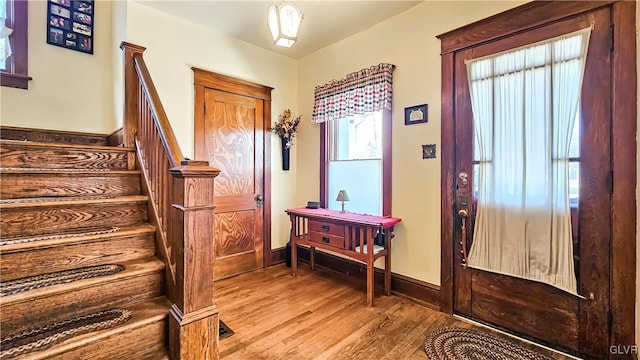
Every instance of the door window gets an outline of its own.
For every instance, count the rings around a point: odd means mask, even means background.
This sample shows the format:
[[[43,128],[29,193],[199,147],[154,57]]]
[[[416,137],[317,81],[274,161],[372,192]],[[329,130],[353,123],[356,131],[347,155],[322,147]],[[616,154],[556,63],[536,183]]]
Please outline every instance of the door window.
[[[474,175],[477,193],[477,211],[472,244],[468,261],[470,267],[547,283],[571,293],[578,294],[574,268],[570,202],[572,198],[577,201],[579,186],[579,149],[577,143],[579,129],[576,123],[586,56],[591,28],[538,43],[473,60],[467,62],[474,126]]]

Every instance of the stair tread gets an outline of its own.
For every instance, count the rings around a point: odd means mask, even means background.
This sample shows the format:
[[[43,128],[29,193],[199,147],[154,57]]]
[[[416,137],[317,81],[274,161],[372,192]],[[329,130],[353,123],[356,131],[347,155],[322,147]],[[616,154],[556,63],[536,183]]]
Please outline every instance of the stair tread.
[[[6,175],[9,174],[36,175],[73,175],[110,176],[135,175],[139,175],[142,173],[138,170],[119,170],[117,169],[113,170],[107,169],[107,171],[103,170],[96,171],[95,169],[73,169],[63,168],[55,169],[33,168],[4,168],[0,167],[0,174]]]
[[[90,287],[99,284],[113,282],[143,274],[155,272],[163,270],[165,266],[163,262],[155,257],[140,259],[120,263],[125,266],[125,269],[115,274],[84,279],[68,283],[59,284],[26,291],[11,295],[0,297],[0,306],[5,306],[16,303],[32,301],[37,298],[54,296],[54,295],[76,291],[80,289]]]
[[[85,235],[69,237],[62,237],[54,239],[32,241],[15,244],[0,245],[0,253],[5,254],[21,251],[27,251],[35,249],[40,249],[63,245],[70,245],[82,243],[86,243],[104,241],[115,238],[126,236],[146,234],[155,232],[155,227],[147,223],[138,225],[120,228],[116,231],[104,234]],[[65,233],[55,234],[56,235],[65,235]]]
[[[53,346],[47,349],[22,355],[15,359],[46,359],[65,352],[82,347],[109,337],[127,332],[155,322],[162,321],[167,318],[170,305],[169,301],[163,296],[138,304],[124,308],[122,309],[132,311],[132,315],[128,322],[112,328],[93,332],[76,336]]]
[[[30,147],[62,148],[84,149],[97,150],[111,151],[118,152],[130,152],[135,150],[131,147],[110,146],[98,145],[68,144],[62,143],[34,142],[30,141],[10,140],[0,139],[0,147],[10,145],[18,145]]]
[[[27,202],[5,203],[0,203],[0,210],[6,210],[20,208],[45,207],[52,207],[50,206],[62,207],[72,205],[80,205],[102,203],[102,204],[119,203],[142,202],[147,201],[149,197],[142,195],[127,195],[125,196],[115,196],[107,198],[86,199],[78,200],[77,197],[52,197],[50,201]],[[30,199],[28,198],[23,198],[19,200]]]

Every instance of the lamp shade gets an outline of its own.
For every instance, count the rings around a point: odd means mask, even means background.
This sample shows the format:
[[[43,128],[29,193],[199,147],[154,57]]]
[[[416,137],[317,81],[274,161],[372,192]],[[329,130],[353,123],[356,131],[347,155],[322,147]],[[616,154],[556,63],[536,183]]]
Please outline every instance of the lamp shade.
[[[348,194],[346,190],[340,190],[336,199],[336,201],[348,201],[350,200]]]
[[[297,40],[298,33],[302,19],[302,15],[297,7],[290,3],[283,2],[279,5],[270,7],[268,14],[268,24],[274,43],[279,46],[290,47],[294,45]]]

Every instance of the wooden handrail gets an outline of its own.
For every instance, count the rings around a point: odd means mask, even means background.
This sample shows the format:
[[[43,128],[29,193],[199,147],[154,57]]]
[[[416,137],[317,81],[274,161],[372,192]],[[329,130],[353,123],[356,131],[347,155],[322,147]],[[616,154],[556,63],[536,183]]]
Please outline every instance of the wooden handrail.
[[[157,255],[166,263],[166,296],[171,302],[169,326],[169,354],[171,359],[218,359],[218,312],[214,303],[213,282],[214,251],[213,230],[214,212],[213,193],[214,179],[220,171],[210,167],[208,161],[185,160],[142,55],[144,47],[124,42],[120,45],[124,56],[125,92],[123,122],[123,141],[125,146],[134,147],[136,154],[135,163],[141,174],[143,193],[149,197],[148,206],[149,221],[156,229],[156,246],[159,251]]]
[[[176,139],[161,101],[155,86],[150,75],[141,53],[135,53],[133,56],[136,72],[139,80],[144,89],[147,96],[149,105],[154,115],[153,119],[155,123],[166,152],[169,156],[170,163],[172,168],[178,166],[184,158],[182,152]]]

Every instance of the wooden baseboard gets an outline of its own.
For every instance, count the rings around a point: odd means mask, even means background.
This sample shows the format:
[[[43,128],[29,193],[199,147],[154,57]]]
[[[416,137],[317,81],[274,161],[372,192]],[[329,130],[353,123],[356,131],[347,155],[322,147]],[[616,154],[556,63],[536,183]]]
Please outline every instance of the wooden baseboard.
[[[440,306],[440,290],[439,286],[398,274],[392,272],[391,279],[391,291],[396,295],[409,298],[421,304],[434,309],[439,310]],[[366,265],[350,259],[337,256],[316,250],[316,264],[317,266],[340,274],[356,280],[364,285],[366,280]],[[286,248],[273,249],[271,253],[272,265],[285,262],[286,256]],[[376,289],[383,289],[384,279],[384,273],[382,269],[375,269],[375,279]],[[301,262],[309,263],[309,248],[298,246],[298,257]]]
[[[286,260],[286,250],[285,246],[280,248],[274,249],[271,250],[271,260],[270,264],[271,266],[280,264],[285,262]]]

